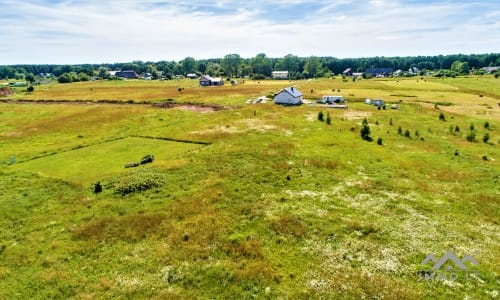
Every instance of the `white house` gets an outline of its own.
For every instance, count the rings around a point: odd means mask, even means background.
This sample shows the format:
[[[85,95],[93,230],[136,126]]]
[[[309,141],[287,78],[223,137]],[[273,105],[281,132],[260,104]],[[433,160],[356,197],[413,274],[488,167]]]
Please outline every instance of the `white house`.
[[[272,74],[272,78],[275,79],[286,79],[288,78],[289,72],[287,71],[273,71]]]
[[[301,105],[303,102],[303,94],[298,90],[294,87],[293,86],[288,88],[283,89],[274,96],[274,102],[275,104],[288,105]]]

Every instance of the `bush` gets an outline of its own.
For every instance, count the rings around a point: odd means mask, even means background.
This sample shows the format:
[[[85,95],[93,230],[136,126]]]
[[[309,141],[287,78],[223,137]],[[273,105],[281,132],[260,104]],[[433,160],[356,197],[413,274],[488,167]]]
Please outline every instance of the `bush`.
[[[484,143],[488,143],[488,142],[490,138],[490,137],[489,133],[485,133],[483,137],[483,141]]]
[[[331,119],[330,114],[331,113],[327,112],[326,122],[329,126],[331,123]]]
[[[129,168],[136,167],[140,165],[140,163],[136,162],[133,162],[125,164],[125,168]]]
[[[402,135],[402,128],[400,125],[398,128],[398,134],[401,135]]]
[[[318,120],[322,122],[324,121],[324,115],[322,111],[321,110],[318,114]]]
[[[484,128],[487,129],[491,128],[490,127],[490,125],[488,121],[487,120],[484,124]]]
[[[439,116],[439,120],[444,121],[446,121],[444,114],[441,112]]]
[[[266,76],[262,74],[253,74],[251,78],[251,79],[256,80],[262,80],[266,79]]]
[[[144,164],[151,163],[154,161],[154,156],[150,154],[145,156],[141,159],[140,164]]]
[[[404,137],[411,138],[410,133],[410,132],[408,129],[406,130],[404,135],[406,136]]]
[[[380,136],[377,140],[377,144],[379,145],[383,145],[383,140]]]
[[[27,92],[33,92],[34,91],[34,87],[31,85],[27,88]]]
[[[471,142],[475,142],[476,138],[476,132],[473,130],[471,130],[466,137],[467,141]]]
[[[469,128],[470,128],[471,131],[474,131],[475,129],[475,127],[473,123],[471,123]]]
[[[93,192],[97,194],[98,193],[102,192],[102,186],[100,182],[99,181],[94,184]]]
[[[458,125],[456,125],[455,128],[455,133],[459,133],[460,131],[460,129]]]
[[[370,135],[370,130],[367,119],[365,118],[362,123],[362,127],[360,133],[361,136],[363,140],[370,142],[374,140],[373,139]]]

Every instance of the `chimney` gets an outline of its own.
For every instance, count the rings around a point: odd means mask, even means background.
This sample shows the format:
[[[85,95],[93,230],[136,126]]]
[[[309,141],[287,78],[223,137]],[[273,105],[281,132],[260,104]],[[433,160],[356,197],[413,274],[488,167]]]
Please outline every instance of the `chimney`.
[[[292,93],[294,91],[294,87],[292,85],[291,89]]]

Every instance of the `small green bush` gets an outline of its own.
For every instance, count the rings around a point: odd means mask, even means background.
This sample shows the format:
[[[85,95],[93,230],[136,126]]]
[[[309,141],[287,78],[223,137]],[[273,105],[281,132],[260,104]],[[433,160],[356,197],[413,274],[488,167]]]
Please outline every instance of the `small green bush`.
[[[488,142],[490,138],[490,136],[488,132],[486,132],[483,137],[483,141],[484,143],[488,143]]]
[[[377,140],[377,144],[379,145],[383,145],[383,140],[380,136]]]
[[[487,120],[484,124],[484,128],[487,129],[491,128],[490,127],[490,125],[488,121]]]
[[[331,123],[331,117],[329,112],[327,112],[326,122],[329,126]]]
[[[99,181],[94,184],[93,192],[96,194],[102,192],[103,188],[102,190],[102,186],[100,182]]]
[[[324,121],[324,115],[322,111],[321,110],[318,114],[318,120],[322,122]]]
[[[475,142],[476,138],[476,132],[473,130],[471,130],[466,137],[467,141],[471,142]]]
[[[373,139],[370,135],[370,130],[367,119],[365,117],[362,123],[362,127],[360,133],[361,136],[363,140],[370,142],[374,141],[373,140]]]
[[[408,129],[406,130],[404,135],[406,136],[404,137],[411,138],[410,132]]]
[[[446,121],[444,114],[441,112],[439,116],[439,120],[444,121]]]

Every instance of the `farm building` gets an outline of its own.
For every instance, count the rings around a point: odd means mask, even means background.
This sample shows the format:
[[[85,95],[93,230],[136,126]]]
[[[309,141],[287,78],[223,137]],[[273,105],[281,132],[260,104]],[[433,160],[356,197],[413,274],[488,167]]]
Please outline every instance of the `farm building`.
[[[208,75],[202,75],[199,81],[200,86],[220,86],[224,84],[223,79],[221,78],[213,78]]]
[[[365,70],[365,74],[369,76],[376,77],[385,77],[391,75],[393,71],[393,68],[369,68]]]
[[[286,79],[288,78],[289,72],[287,71],[273,71],[272,74],[272,78],[275,79]]]
[[[288,88],[283,89],[274,96],[274,102],[275,104],[286,105],[301,105],[303,102],[303,94],[298,90],[294,87],[293,86]]]
[[[341,73],[345,76],[353,76],[353,70],[350,68],[348,68]]]
[[[139,78],[139,75],[134,71],[129,70],[127,71],[119,71],[115,73],[116,76],[122,78],[126,78],[130,79],[135,78]]]
[[[193,73],[190,73],[185,76],[190,79],[194,79],[198,78],[197,74]]]
[[[485,73],[489,74],[498,70],[500,70],[500,67],[483,67],[483,69],[485,72]]]

